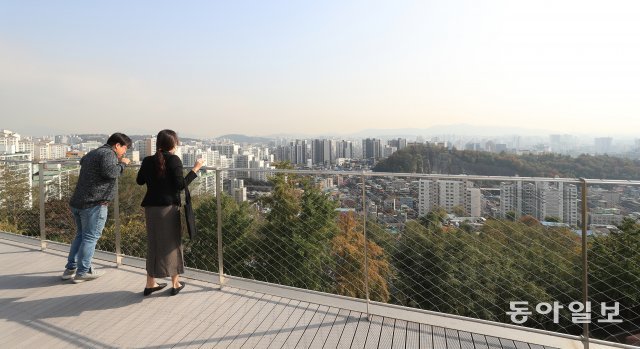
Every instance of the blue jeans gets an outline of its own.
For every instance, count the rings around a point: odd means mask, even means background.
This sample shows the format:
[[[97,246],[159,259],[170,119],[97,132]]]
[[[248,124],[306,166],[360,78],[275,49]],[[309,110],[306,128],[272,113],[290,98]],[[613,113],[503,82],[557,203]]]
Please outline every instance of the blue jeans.
[[[84,209],[71,208],[77,229],[76,237],[72,242],[66,266],[67,269],[77,269],[76,275],[85,275],[91,268],[91,261],[94,254],[96,244],[102,233],[107,219],[108,209],[107,205],[98,205]]]

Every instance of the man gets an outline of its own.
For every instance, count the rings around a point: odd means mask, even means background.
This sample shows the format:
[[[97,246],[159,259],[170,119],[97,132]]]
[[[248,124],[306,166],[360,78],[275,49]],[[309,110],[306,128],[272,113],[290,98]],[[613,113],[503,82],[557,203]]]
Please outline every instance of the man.
[[[80,160],[81,168],[75,191],[70,201],[71,209],[77,229],[76,237],[72,242],[65,271],[62,276],[63,280],[73,279],[74,284],[99,278],[103,273],[92,268],[91,261],[94,254],[96,244],[101,235],[107,219],[108,205],[115,195],[117,178],[124,171],[125,165],[129,164],[130,160],[123,157],[132,142],[129,137],[121,133],[115,133],[109,137],[106,144],[89,152]]]

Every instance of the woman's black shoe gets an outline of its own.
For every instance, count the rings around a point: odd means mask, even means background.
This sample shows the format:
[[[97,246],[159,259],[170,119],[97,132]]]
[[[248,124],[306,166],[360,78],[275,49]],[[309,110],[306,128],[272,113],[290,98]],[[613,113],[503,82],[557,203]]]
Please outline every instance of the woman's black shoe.
[[[154,292],[162,289],[168,285],[165,283],[159,283],[158,286],[157,286],[150,288],[145,288],[143,294],[145,296],[147,296]]]
[[[184,288],[186,284],[185,282],[181,282],[181,286],[178,288],[172,288],[171,293],[172,296],[176,295]]]

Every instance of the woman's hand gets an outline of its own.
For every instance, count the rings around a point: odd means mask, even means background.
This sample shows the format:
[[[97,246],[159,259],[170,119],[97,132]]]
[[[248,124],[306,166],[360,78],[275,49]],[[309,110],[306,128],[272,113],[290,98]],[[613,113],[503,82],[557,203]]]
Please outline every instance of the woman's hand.
[[[197,173],[203,165],[205,161],[203,160],[205,159],[199,158],[201,159],[197,159],[195,164],[193,168],[192,169],[193,172]]]

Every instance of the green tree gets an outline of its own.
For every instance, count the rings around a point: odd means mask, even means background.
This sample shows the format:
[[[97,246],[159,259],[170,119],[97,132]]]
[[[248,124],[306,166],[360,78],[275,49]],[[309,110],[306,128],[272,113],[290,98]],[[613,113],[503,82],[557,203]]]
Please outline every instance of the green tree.
[[[498,154],[486,152],[450,149],[440,146],[419,144],[410,146],[396,152],[389,157],[377,163],[373,170],[380,172],[410,172],[508,176],[555,177],[578,177],[620,179],[640,178],[640,161],[604,155],[593,156],[584,154],[574,158],[567,155],[551,154],[531,155],[518,155],[503,153]]]
[[[0,163],[0,220],[6,228],[15,229],[11,232],[18,233],[27,233],[30,235],[35,235],[39,229],[31,229],[26,222],[24,217],[32,209],[33,205],[37,206],[38,201],[33,199],[31,188],[29,184],[29,173],[27,168],[22,164]]]
[[[139,217],[144,215],[144,209],[141,204],[146,192],[146,185],[137,185],[136,180],[138,169],[136,168],[127,168],[118,179],[118,185],[119,205],[121,218],[132,217]]]
[[[596,324],[593,329],[599,338],[603,338],[615,333],[637,331],[637,325],[640,320],[640,224],[630,219],[625,219],[620,226],[620,231],[593,237],[592,244],[589,251],[590,289],[591,301],[599,307],[602,302],[607,302],[607,306],[612,306],[614,302],[618,302],[620,309],[620,317],[624,320],[620,325],[614,324],[606,326]],[[599,309],[593,311],[599,313]]]
[[[194,200],[195,212],[198,235],[195,239],[185,242],[185,261],[187,265],[205,270],[218,271],[218,261],[217,257],[218,245],[217,230],[218,226],[217,213],[217,198],[213,196],[205,196]],[[253,213],[247,202],[239,204],[228,195],[221,193],[221,210],[223,251],[225,262],[225,273],[232,275],[238,275],[237,264],[244,261],[243,255],[245,251],[238,244],[238,240],[245,238],[256,230],[256,221]]]
[[[335,205],[310,179],[288,174],[279,173],[270,178],[270,182],[273,186],[272,196],[263,198],[260,202],[261,209],[266,212],[265,220],[254,234],[247,236],[235,245],[242,253],[243,260],[236,267],[241,276],[292,286],[322,291],[332,291],[334,283],[330,271],[334,269],[330,242],[337,232]]]
[[[435,207],[429,212],[425,215],[419,218],[419,222],[426,228],[431,229],[441,229],[447,217],[447,213],[445,209],[441,207]]]
[[[401,304],[443,312],[497,321],[510,322],[507,312],[511,301],[525,301],[534,306],[539,303],[558,301],[564,305],[580,298],[580,240],[570,229],[558,228],[550,229],[538,224],[530,225],[528,220],[517,222],[490,220],[476,233],[437,224],[440,219],[437,209],[418,222],[409,221],[400,236],[393,254],[392,264],[397,272],[394,299]],[[555,330],[579,332],[579,327],[575,326],[564,316],[561,324],[554,324],[552,318],[540,315],[532,315],[529,325],[550,330]]]
[[[457,216],[461,216],[459,217],[465,216],[467,215],[466,211],[464,207],[460,205],[459,205],[452,207],[452,213],[456,215]]]

